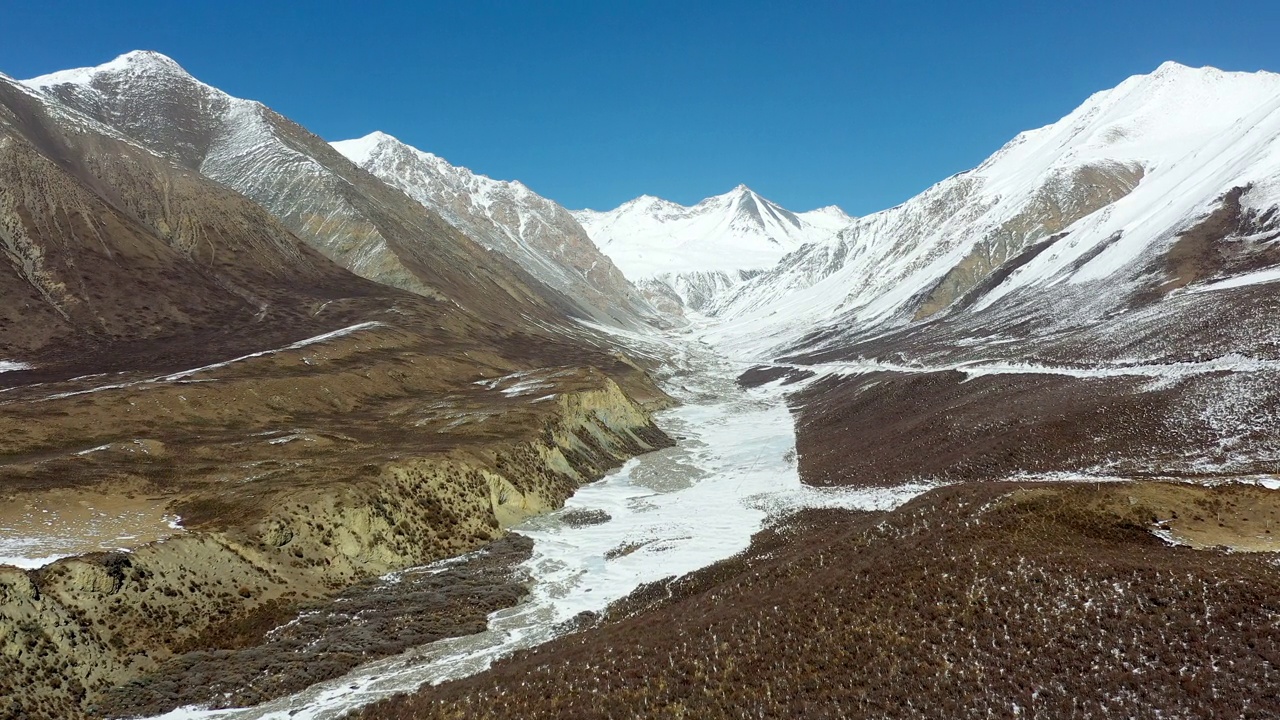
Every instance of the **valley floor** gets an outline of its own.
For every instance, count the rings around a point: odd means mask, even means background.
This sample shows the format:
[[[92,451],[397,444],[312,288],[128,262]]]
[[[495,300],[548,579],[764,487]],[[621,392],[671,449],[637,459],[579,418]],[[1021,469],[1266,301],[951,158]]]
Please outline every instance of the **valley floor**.
[[[978,393],[977,406],[990,408],[989,384],[1004,377],[1003,392],[1017,392],[1040,375],[1094,389],[1121,377],[1127,388],[1172,382],[1186,376],[1254,372],[1247,363],[1202,362],[1160,367],[1032,367],[1015,363],[971,363],[934,367],[877,363],[754,365],[727,358],[694,332],[623,338],[637,354],[663,359],[660,383],[681,405],[655,414],[656,424],[678,444],[642,455],[575,493],[559,511],[524,519],[502,547],[387,576],[326,609],[307,613],[270,632],[296,665],[327,662],[315,648],[403,642],[383,657],[301,690],[245,708],[183,707],[158,716],[167,720],[475,717],[1147,717],[1274,717],[1280,668],[1280,571],[1271,524],[1280,517],[1274,477],[1215,477],[1212,482],[1172,482],[1081,472],[1010,475],[1002,464],[969,468],[963,478],[908,473],[926,453],[919,443],[956,441],[950,425],[902,426],[884,408],[911,407],[911,419],[951,417],[962,407],[953,392]],[[436,626],[407,628],[393,618],[458,584],[495,601],[443,619],[470,633],[428,643]],[[215,663],[187,668],[167,682],[232,683]],[[910,407],[876,395],[897,383],[946,391],[915,396]],[[861,453],[876,431],[914,438],[915,446],[898,445],[886,434],[874,452]],[[835,388],[843,402],[808,408],[802,403]],[[230,688],[231,703],[257,702],[253,693]],[[247,688],[269,685],[267,672],[242,678]],[[1035,437],[1037,425],[1010,435]],[[849,397],[876,405],[869,414]]]
[[[361,667],[348,674],[293,695],[250,708],[218,710],[183,708],[161,716],[167,720],[277,718],[332,719],[387,697],[482,672],[497,660],[593,625],[641,587],[660,585],[734,556],[750,547],[752,537],[773,520],[800,509],[819,507],[861,511],[888,510],[932,488],[927,484],[908,484],[897,488],[821,489],[801,484],[797,469],[793,424],[782,387],[745,389],[735,382],[741,368],[695,340],[677,337],[630,337],[646,345],[645,352],[667,357],[663,387],[682,404],[656,415],[657,424],[679,444],[639,456],[597,482],[582,488],[557,512],[529,519],[513,530],[533,541],[531,556],[513,570],[531,589],[521,604],[493,613],[486,631],[425,645]]]
[[[1280,568],[1273,532],[1280,508],[1276,475],[1180,474],[1178,465],[1151,464],[1139,475],[1102,474],[1075,435],[1047,432],[1069,407],[1048,405],[1024,423],[1007,394],[1036,393],[1035,375],[1051,374],[1080,401],[1138,406],[1187,376],[1253,373],[1248,363],[1212,362],[1120,369],[1147,385],[1098,384],[1117,368],[991,366],[890,368],[874,362],[834,367],[759,365],[742,377],[773,395],[792,383],[802,479],[852,492],[901,487],[912,467],[958,443],[975,456],[998,455],[1001,462],[971,466],[901,504],[860,509],[791,505],[795,511],[756,534],[749,550],[689,575],[647,586],[610,608],[606,622],[499,661],[486,672],[371,706],[361,718],[699,718],[1276,717],[1280,668]],[[1038,443],[1032,450],[975,444],[972,431],[984,424]],[[1006,471],[1038,453],[1075,469],[1031,474]],[[919,391],[913,396],[879,394],[898,382]],[[834,389],[839,398],[815,409],[807,406]],[[967,383],[964,368],[974,368],[989,381]],[[858,471],[832,474],[841,463]],[[1188,456],[1203,448],[1189,442]]]

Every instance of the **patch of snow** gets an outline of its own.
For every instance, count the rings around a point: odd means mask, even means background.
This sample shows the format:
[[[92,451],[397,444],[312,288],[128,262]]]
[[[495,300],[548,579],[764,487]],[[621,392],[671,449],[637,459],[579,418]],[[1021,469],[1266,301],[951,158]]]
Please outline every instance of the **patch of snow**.
[[[1252,272],[1246,273],[1233,277],[1190,287],[1185,291],[1189,294],[1209,292],[1241,287],[1257,284],[1271,283],[1280,280],[1280,266]]]

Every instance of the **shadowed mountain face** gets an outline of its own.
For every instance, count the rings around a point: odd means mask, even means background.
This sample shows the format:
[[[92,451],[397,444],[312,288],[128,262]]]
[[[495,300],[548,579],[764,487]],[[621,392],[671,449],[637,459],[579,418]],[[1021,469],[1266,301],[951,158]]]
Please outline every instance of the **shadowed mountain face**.
[[[0,77],[0,238],[8,271],[1,278],[5,301],[0,307],[0,354],[44,369],[91,362],[98,370],[168,362],[183,354],[210,356],[338,327],[363,311],[395,303],[400,294],[352,276],[307,246],[263,210],[237,194],[116,137],[84,118],[78,124],[51,113],[46,104],[20,85]]]
[[[132,52],[100,67],[65,71],[27,81],[26,85],[68,113],[83,115],[102,123],[127,140],[252,198],[315,249],[357,275],[453,304],[482,316],[516,326],[533,316],[544,322],[558,322],[567,314],[584,314],[562,295],[543,286],[508,259],[473,242],[434,213],[349,161],[322,139],[260,104],[232,97],[193,78],[171,59],[152,52]]]

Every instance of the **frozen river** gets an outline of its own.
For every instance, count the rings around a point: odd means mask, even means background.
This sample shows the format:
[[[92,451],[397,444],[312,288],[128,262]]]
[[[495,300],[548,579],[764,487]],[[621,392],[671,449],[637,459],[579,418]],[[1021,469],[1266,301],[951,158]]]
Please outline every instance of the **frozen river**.
[[[504,655],[551,640],[579,613],[600,611],[645,583],[689,573],[743,551],[769,518],[801,507],[832,506],[871,510],[892,508],[929,488],[922,486],[867,490],[820,490],[801,485],[797,472],[793,423],[781,389],[771,386],[745,391],[734,382],[741,369],[695,341],[668,347],[672,369],[665,388],[683,404],[658,415],[659,426],[679,441],[677,446],[637,457],[602,480],[582,488],[561,511],[526,522],[515,530],[534,539],[533,556],[521,566],[531,582],[531,593],[522,604],[490,615],[489,629],[480,634],[440,641],[357,668],[346,676],[253,708],[213,711],[185,707],[162,716],[167,720],[203,718],[305,720],[335,718],[378,699],[479,672]],[[585,511],[607,512],[609,521],[590,525],[561,522],[565,514]]]

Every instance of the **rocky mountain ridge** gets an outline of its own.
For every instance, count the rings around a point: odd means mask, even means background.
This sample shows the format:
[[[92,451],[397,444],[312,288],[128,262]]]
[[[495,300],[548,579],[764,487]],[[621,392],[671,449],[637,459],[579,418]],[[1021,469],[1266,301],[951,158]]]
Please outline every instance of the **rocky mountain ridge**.
[[[236,98],[197,80],[169,58],[151,51],[131,52],[101,66],[59,72],[25,81],[67,123],[86,116],[112,129],[115,134],[251,198],[325,256],[363,277],[468,308],[484,303],[481,314],[502,315],[513,325],[528,324],[527,316],[538,315],[541,322],[555,322],[566,314],[590,315],[564,295],[543,285],[512,261],[481,246],[427,208],[350,162],[328,143],[260,103]]]
[[[600,322],[635,327],[661,321],[658,314],[605,255],[601,253],[567,210],[515,181],[498,181],[453,165],[438,156],[418,150],[384,133],[376,132],[362,138],[332,143],[350,160],[443,217],[449,223],[488,248],[514,260],[532,276],[574,300]]]

